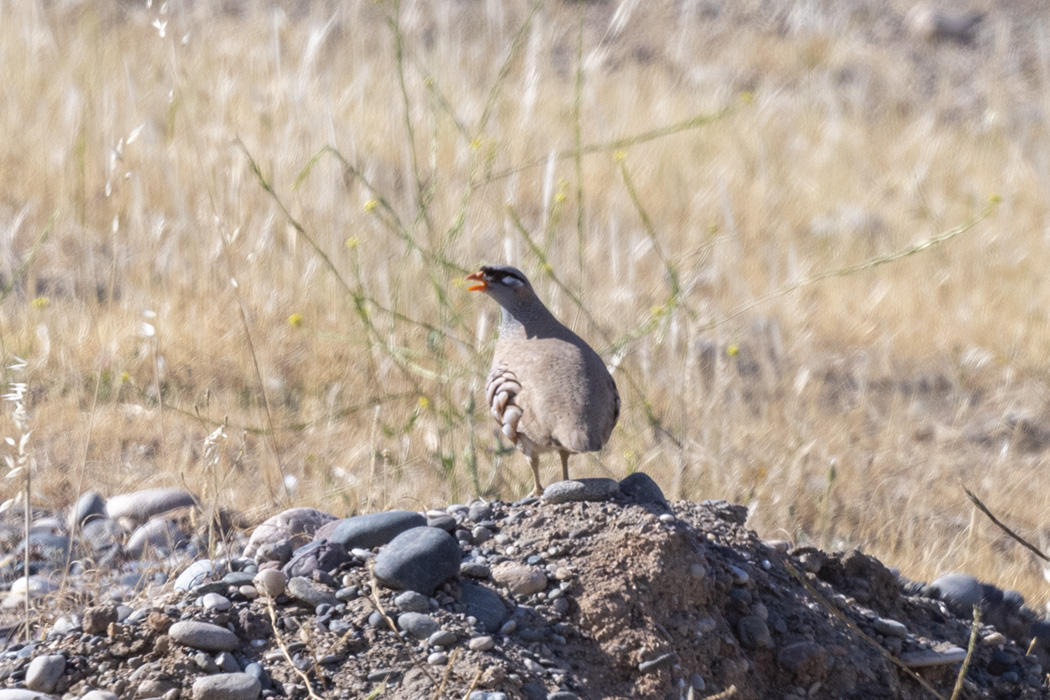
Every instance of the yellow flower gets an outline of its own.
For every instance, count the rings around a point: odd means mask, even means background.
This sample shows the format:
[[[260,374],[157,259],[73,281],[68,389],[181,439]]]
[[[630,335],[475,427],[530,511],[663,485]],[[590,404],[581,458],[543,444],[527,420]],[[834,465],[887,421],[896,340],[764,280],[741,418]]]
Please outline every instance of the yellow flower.
[[[480,149],[483,140],[479,137],[475,137],[470,143],[470,147],[472,150],[476,150]]]
[[[122,384],[128,382],[130,378],[129,374],[126,370],[121,375],[121,382]]]
[[[349,237],[345,243],[348,248],[352,249],[357,247],[359,243],[359,239],[356,237]]]
[[[739,354],[739,346],[735,344],[731,344],[727,347],[726,351],[729,356],[734,357]]]
[[[619,150],[614,153],[614,160],[618,162],[622,162],[626,160],[627,155],[625,151]]]
[[[555,202],[560,203],[566,200],[567,196],[565,192],[557,192],[554,198]]]
[[[749,104],[753,102],[755,97],[753,92],[749,91],[745,91],[740,94],[741,101],[745,104]]]
[[[44,296],[40,296],[35,298],[32,303],[35,307],[39,308],[43,308],[47,306],[49,302],[48,298]]]
[[[420,396],[417,400],[417,403],[420,409],[425,410],[429,408],[430,402],[428,398],[424,396]]]
[[[294,313],[289,316],[288,321],[291,326],[297,328],[301,326],[304,320],[302,315],[298,313]]]
[[[990,194],[989,201],[993,204],[998,204],[1002,202],[1002,196],[996,193]]]
[[[372,212],[378,204],[378,200],[374,198],[367,200],[364,206],[364,212],[368,213]]]

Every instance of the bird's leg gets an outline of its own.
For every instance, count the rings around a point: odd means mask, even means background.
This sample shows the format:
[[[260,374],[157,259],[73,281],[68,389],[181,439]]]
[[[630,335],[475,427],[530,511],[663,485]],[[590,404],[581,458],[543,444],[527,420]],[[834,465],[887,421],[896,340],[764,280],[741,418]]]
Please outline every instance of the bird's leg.
[[[562,469],[563,480],[569,480],[568,462],[569,456],[569,452],[561,449],[560,454]]]
[[[540,477],[539,470],[539,454],[533,454],[528,456],[531,468],[534,474],[535,483],[535,487],[531,495],[537,497],[541,496],[544,490]]]

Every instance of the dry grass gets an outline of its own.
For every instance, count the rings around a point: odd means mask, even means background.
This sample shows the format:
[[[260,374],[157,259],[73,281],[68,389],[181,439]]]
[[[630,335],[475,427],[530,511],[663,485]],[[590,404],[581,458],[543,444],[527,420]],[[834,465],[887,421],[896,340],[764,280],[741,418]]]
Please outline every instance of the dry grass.
[[[577,475],[649,473],[674,497],[749,502],[759,532],[838,546],[861,546],[918,579],[961,568],[1042,601],[1042,575],[1029,556],[972,513],[959,480],[1020,531],[1037,539],[1048,504],[1045,452],[1020,450],[1010,435],[982,446],[964,438],[972,421],[1020,410],[1045,425],[1050,289],[1046,191],[1050,178],[1046,66],[1031,59],[1046,49],[1006,12],[975,47],[917,45],[900,33],[899,16],[859,4],[801,3],[766,14],[745,1],[710,17],[702,5],[635,6],[504,3],[252,3],[170,2],[165,5],[0,1],[0,97],[0,270],[11,290],[0,306],[2,357],[26,357],[38,503],[58,508],[89,486],[105,493],[185,483],[211,501],[262,516],[289,502],[345,514],[368,508],[436,506],[477,493],[514,498],[529,488],[526,464],[498,443],[477,400],[493,337],[496,306],[463,290],[462,276],[484,260],[520,264],[552,308],[616,363],[625,414],[601,460],[578,458]],[[984,210],[993,192],[1004,198],[993,217],[947,242],[899,260],[779,294],[801,280],[887,256],[966,224]],[[220,453],[201,454],[205,439],[226,419]]]

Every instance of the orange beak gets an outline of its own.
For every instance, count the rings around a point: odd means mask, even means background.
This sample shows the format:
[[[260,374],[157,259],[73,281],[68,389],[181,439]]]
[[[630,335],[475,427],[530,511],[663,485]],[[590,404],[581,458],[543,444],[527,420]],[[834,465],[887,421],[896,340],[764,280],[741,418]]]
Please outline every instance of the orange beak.
[[[477,282],[467,287],[468,291],[485,291],[487,288],[487,283],[482,272],[479,271],[466,276],[465,280]]]

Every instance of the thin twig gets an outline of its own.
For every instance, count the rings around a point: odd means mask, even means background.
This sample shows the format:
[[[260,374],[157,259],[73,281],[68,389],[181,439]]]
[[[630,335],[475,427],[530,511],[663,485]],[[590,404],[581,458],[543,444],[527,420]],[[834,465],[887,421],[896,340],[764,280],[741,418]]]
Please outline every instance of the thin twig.
[[[1004,524],[992,514],[990,510],[969,490],[964,486],[962,486],[963,490],[976,507],[984,513],[995,525],[1001,529],[1012,538],[1031,551],[1042,560],[1050,562],[1050,558],[1038,548],[1027,541]]]
[[[274,638],[287,662],[290,667],[303,681],[310,697],[314,700],[324,700],[313,691],[312,683],[306,673],[300,670],[295,663],[289,650],[285,644],[277,627],[276,614],[272,598],[265,596],[266,603]]]
[[[962,691],[965,674],[967,673],[975,648],[980,626],[981,611],[979,605],[973,605],[973,618],[967,652],[957,676],[951,697],[951,700],[958,700]]]

